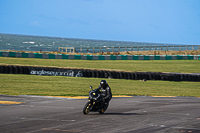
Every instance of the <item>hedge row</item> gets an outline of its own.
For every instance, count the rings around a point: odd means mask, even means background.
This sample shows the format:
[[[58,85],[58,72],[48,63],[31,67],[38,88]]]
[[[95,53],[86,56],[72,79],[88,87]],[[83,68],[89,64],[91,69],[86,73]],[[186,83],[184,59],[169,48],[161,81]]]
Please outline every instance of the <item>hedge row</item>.
[[[90,77],[97,78],[107,78],[120,79],[139,80],[144,80],[142,79],[149,80],[157,80],[176,81],[200,81],[200,73],[193,74],[175,73],[170,73],[152,72],[130,72],[112,71],[99,70],[83,69],[71,69],[67,68],[67,69],[62,68],[44,67],[40,67],[22,66],[4,65],[0,65],[0,73],[9,74],[30,74],[31,70],[36,70],[55,71],[59,71],[63,72],[67,70],[71,70],[77,73],[78,72],[82,72],[82,76],[85,77],[92,78]]]

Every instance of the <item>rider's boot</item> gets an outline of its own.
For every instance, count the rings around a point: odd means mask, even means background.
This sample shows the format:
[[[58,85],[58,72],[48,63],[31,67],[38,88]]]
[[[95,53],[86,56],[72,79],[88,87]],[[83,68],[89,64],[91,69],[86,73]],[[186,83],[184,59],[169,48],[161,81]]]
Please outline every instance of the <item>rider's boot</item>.
[[[103,109],[106,110],[108,106],[108,105],[107,101],[104,105]]]

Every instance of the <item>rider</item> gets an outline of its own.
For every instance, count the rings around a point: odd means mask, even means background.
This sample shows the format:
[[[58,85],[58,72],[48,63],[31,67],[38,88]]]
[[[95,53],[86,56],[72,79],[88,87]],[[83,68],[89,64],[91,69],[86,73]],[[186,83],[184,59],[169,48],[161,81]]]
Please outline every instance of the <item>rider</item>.
[[[103,95],[103,100],[105,101],[105,105],[108,106],[109,102],[112,98],[111,88],[109,86],[106,81],[107,80],[101,80],[100,83],[99,87],[96,89],[99,89],[101,93],[102,97]]]

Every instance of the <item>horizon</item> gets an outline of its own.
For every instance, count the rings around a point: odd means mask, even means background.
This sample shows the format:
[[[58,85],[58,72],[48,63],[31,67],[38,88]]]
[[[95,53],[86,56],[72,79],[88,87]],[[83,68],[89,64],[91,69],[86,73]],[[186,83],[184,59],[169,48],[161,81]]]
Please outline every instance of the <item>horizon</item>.
[[[102,40],[92,39],[78,38],[74,38],[60,37],[46,36],[31,35],[16,34],[2,33],[0,33],[0,34],[7,35],[22,36],[32,37],[47,38],[51,38],[62,39],[77,40],[82,40],[95,41],[99,41],[97,42],[103,41],[118,42],[133,43],[142,43],[151,44],[155,44],[170,45],[178,45],[176,46],[181,45],[190,45],[190,44],[174,44],[170,43],[172,44],[168,43],[161,43],[147,42],[139,42],[127,41],[123,41],[109,40]],[[194,44],[195,45],[200,45],[200,44]],[[192,43],[191,46],[192,45],[193,45]]]

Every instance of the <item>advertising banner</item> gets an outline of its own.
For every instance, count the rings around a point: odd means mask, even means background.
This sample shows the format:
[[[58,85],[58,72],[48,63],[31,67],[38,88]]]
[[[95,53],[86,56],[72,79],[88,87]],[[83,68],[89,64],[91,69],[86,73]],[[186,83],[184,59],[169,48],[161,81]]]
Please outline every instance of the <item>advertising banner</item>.
[[[33,68],[30,70],[30,74],[33,75],[39,75],[54,76],[61,76],[76,77],[83,77],[83,73],[81,71],[75,70],[59,69],[51,69],[53,70],[49,69]]]

